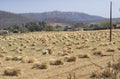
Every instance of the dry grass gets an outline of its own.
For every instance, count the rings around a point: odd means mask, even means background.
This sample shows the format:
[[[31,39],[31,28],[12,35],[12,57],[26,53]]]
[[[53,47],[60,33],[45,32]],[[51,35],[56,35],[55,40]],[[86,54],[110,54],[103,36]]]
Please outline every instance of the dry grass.
[[[95,71],[92,73],[90,77],[93,79],[97,79],[95,78],[100,79],[120,79],[119,72],[120,74],[120,60],[119,62],[120,59],[116,61],[113,60],[106,65],[108,66],[103,69],[99,70],[99,73],[98,73]]]

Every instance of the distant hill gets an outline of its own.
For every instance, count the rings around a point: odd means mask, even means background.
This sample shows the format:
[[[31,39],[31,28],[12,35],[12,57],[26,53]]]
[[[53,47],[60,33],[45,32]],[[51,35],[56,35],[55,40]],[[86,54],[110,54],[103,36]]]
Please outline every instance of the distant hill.
[[[0,28],[9,26],[15,24],[19,24],[17,25],[28,22],[33,21],[32,19],[29,19],[18,14],[10,13],[11,12],[0,11]]]
[[[0,12],[0,28],[7,27],[14,24],[20,25],[21,24],[29,22],[44,21],[48,23],[52,24],[56,23],[54,24],[70,25],[77,22],[81,22],[92,23],[96,23],[104,21],[109,20],[109,19],[103,17],[91,15],[83,13],[77,12],[66,12],[54,11],[50,12],[38,13],[27,13],[17,14],[9,12],[1,11]],[[119,22],[120,22],[120,18],[115,18],[112,20]]]
[[[66,23],[79,22],[81,22],[79,21],[86,22],[99,21],[106,20],[106,18],[98,16],[90,15],[84,13],[76,12],[63,12],[57,11],[53,11],[51,12],[37,13],[26,13],[20,14],[25,17],[30,18],[37,20],[41,20],[40,21],[42,20],[48,22],[53,22],[53,23],[55,22],[60,23],[64,23],[62,22]]]
[[[120,22],[120,18],[113,18],[113,21],[118,22]]]

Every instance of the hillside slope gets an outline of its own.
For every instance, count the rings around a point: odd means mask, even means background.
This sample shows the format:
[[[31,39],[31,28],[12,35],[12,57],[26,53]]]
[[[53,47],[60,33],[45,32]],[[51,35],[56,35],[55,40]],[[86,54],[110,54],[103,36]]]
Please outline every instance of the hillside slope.
[[[29,19],[18,14],[16,14],[8,12],[0,11],[0,27],[5,27],[15,24],[19,24],[17,25],[28,22],[33,21],[32,19]]]
[[[55,22],[60,23],[65,21],[66,22],[70,22],[68,23],[74,22],[85,21],[83,22],[95,21],[99,21],[107,19],[99,16],[96,16],[83,13],[77,12],[63,12],[57,11],[53,11],[51,12],[37,13],[24,13],[20,15],[24,16],[25,16],[25,17],[34,19],[39,20],[43,20],[49,22]]]

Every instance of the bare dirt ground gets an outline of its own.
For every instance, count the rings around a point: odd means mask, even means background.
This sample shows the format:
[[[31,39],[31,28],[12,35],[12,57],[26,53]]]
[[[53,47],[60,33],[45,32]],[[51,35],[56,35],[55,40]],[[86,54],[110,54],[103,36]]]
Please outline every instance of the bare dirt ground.
[[[104,68],[107,64],[108,62],[112,60],[113,56],[117,59],[119,58],[120,54],[120,30],[114,30],[113,33],[112,42],[109,42],[109,31],[105,30],[103,31],[87,31],[67,32],[40,32],[30,33],[20,34],[16,34],[5,36],[0,36],[0,79],[67,79],[68,76],[69,78],[69,73],[75,73],[75,75],[76,79],[90,79],[90,75],[93,71],[97,71],[96,72],[100,70],[100,66]],[[17,76],[9,76],[4,73],[7,67],[11,68],[15,68],[20,69],[21,74]],[[36,63],[45,64],[47,67],[45,69],[37,68],[32,68]],[[62,64],[59,64],[60,62],[56,64],[50,64],[52,63],[50,62],[55,63],[56,59],[62,62]],[[74,61],[66,61],[66,60],[71,58]]]

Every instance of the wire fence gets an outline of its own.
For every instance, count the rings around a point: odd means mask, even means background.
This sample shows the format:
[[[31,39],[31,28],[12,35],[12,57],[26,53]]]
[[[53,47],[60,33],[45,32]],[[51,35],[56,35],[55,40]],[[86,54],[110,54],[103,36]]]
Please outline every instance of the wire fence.
[[[91,63],[78,67],[74,68],[70,70],[60,73],[50,76],[49,76],[46,78],[44,79],[52,79],[56,78],[57,79],[57,77],[59,77],[66,74],[66,75],[70,73],[74,73],[73,72],[75,73],[76,71],[80,71],[80,70],[85,68],[88,67],[95,65],[95,66],[101,68],[99,67],[103,67],[98,65],[99,64],[96,64],[102,62],[112,60],[111,56],[110,58],[103,60],[93,63],[92,60],[87,60]],[[86,73],[88,74],[81,75],[84,76],[89,75],[91,73]],[[75,64],[70,64],[73,65]]]

